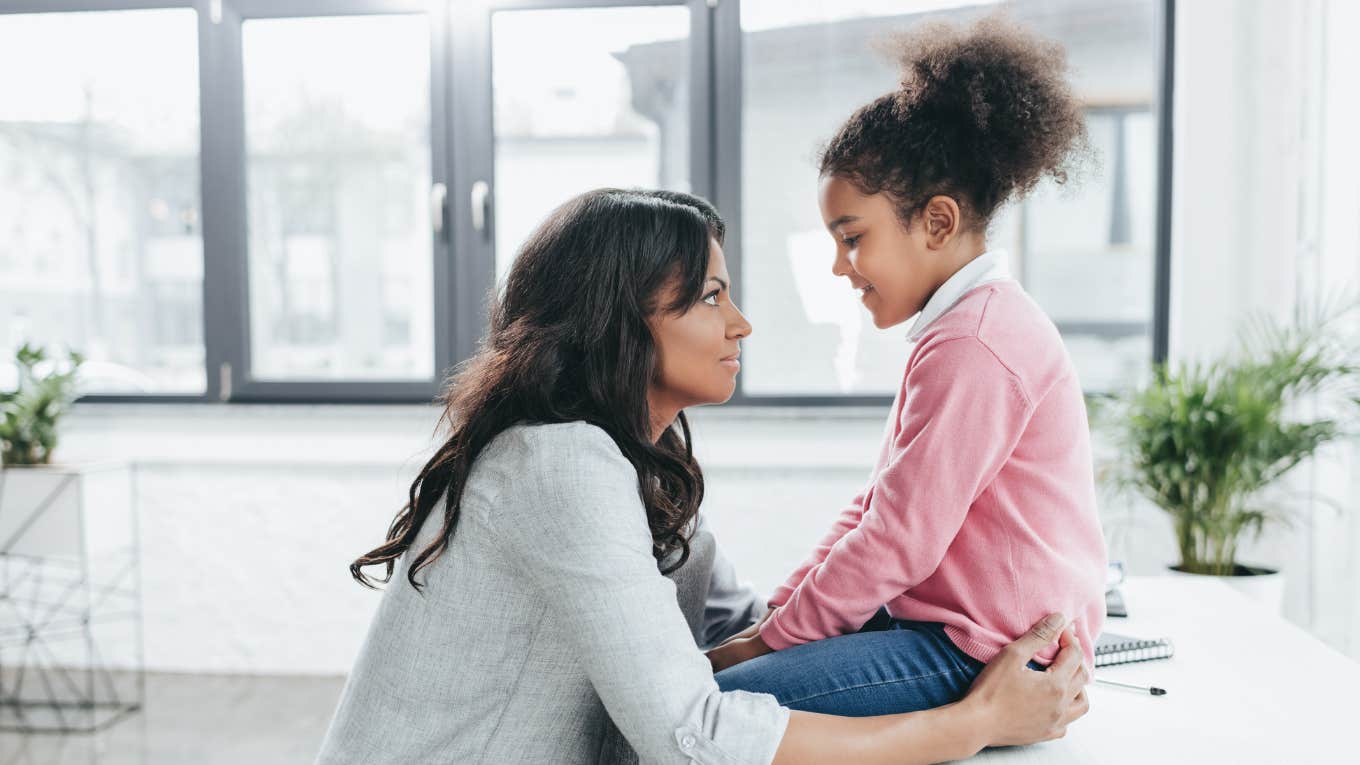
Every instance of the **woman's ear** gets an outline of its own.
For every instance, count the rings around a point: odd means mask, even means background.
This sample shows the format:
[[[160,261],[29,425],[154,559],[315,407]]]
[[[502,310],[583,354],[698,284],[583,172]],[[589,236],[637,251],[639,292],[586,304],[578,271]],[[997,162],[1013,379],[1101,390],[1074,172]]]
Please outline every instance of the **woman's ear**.
[[[928,200],[921,214],[927,246],[933,249],[941,248],[952,239],[959,230],[961,223],[961,211],[956,201],[951,197],[944,195],[937,195]]]

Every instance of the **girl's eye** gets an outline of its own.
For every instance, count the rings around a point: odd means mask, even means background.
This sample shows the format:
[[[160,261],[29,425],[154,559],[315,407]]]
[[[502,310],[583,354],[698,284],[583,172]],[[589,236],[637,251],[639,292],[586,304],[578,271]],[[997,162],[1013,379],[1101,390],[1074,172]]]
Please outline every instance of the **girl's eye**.
[[[702,302],[715,307],[718,305],[718,291],[714,291],[701,298]]]
[[[847,236],[842,238],[843,243],[849,248],[854,249],[857,244],[859,240],[859,236],[849,237],[851,236]]]

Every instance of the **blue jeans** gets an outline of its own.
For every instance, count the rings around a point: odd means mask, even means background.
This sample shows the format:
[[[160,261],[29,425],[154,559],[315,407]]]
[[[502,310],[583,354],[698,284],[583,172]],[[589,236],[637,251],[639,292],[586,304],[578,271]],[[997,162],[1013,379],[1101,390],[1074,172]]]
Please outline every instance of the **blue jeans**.
[[[937,707],[960,700],[984,665],[953,646],[940,624],[892,619],[882,608],[859,632],[809,643],[761,656],[717,673],[714,677],[722,691],[741,690],[773,694],[781,705],[797,710],[856,717],[917,711]]]

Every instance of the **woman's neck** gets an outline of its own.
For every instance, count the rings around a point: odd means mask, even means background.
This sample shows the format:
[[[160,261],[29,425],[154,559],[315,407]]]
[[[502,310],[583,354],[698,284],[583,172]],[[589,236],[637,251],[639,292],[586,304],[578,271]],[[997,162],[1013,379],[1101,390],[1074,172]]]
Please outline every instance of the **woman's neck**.
[[[649,392],[648,397],[648,406],[650,419],[652,443],[656,444],[678,417],[682,407],[666,401],[661,397]]]

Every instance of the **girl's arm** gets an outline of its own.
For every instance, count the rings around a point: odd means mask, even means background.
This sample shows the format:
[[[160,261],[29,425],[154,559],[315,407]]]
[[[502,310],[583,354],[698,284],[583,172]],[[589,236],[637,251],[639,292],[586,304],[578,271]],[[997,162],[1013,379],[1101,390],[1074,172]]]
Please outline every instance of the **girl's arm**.
[[[878,475],[858,525],[844,534],[823,560],[809,571],[783,606],[760,628],[762,642],[775,650],[851,632],[865,623],[879,607],[904,593],[934,573],[956,536],[972,504],[989,486],[1017,444],[1033,408],[1019,381],[980,339],[970,336],[936,341],[920,349],[908,373],[890,458]]]
[[[832,526],[814,548],[812,552],[781,585],[776,588],[769,600],[769,607],[774,608],[783,606],[795,589],[799,586],[810,570],[824,561],[832,548],[851,530],[858,526],[874,485],[874,475],[890,453],[891,439],[895,431],[895,422],[891,419],[886,423],[879,457],[869,482],[838,515]],[[900,387],[891,411],[896,412],[903,392]]]
[[[832,547],[849,531],[859,525],[862,517],[864,503],[869,492],[868,486],[852,499],[850,504],[841,511],[831,528],[818,543],[810,555],[771,595],[768,605],[773,609],[785,604],[789,597],[802,581],[810,570],[824,561]]]

